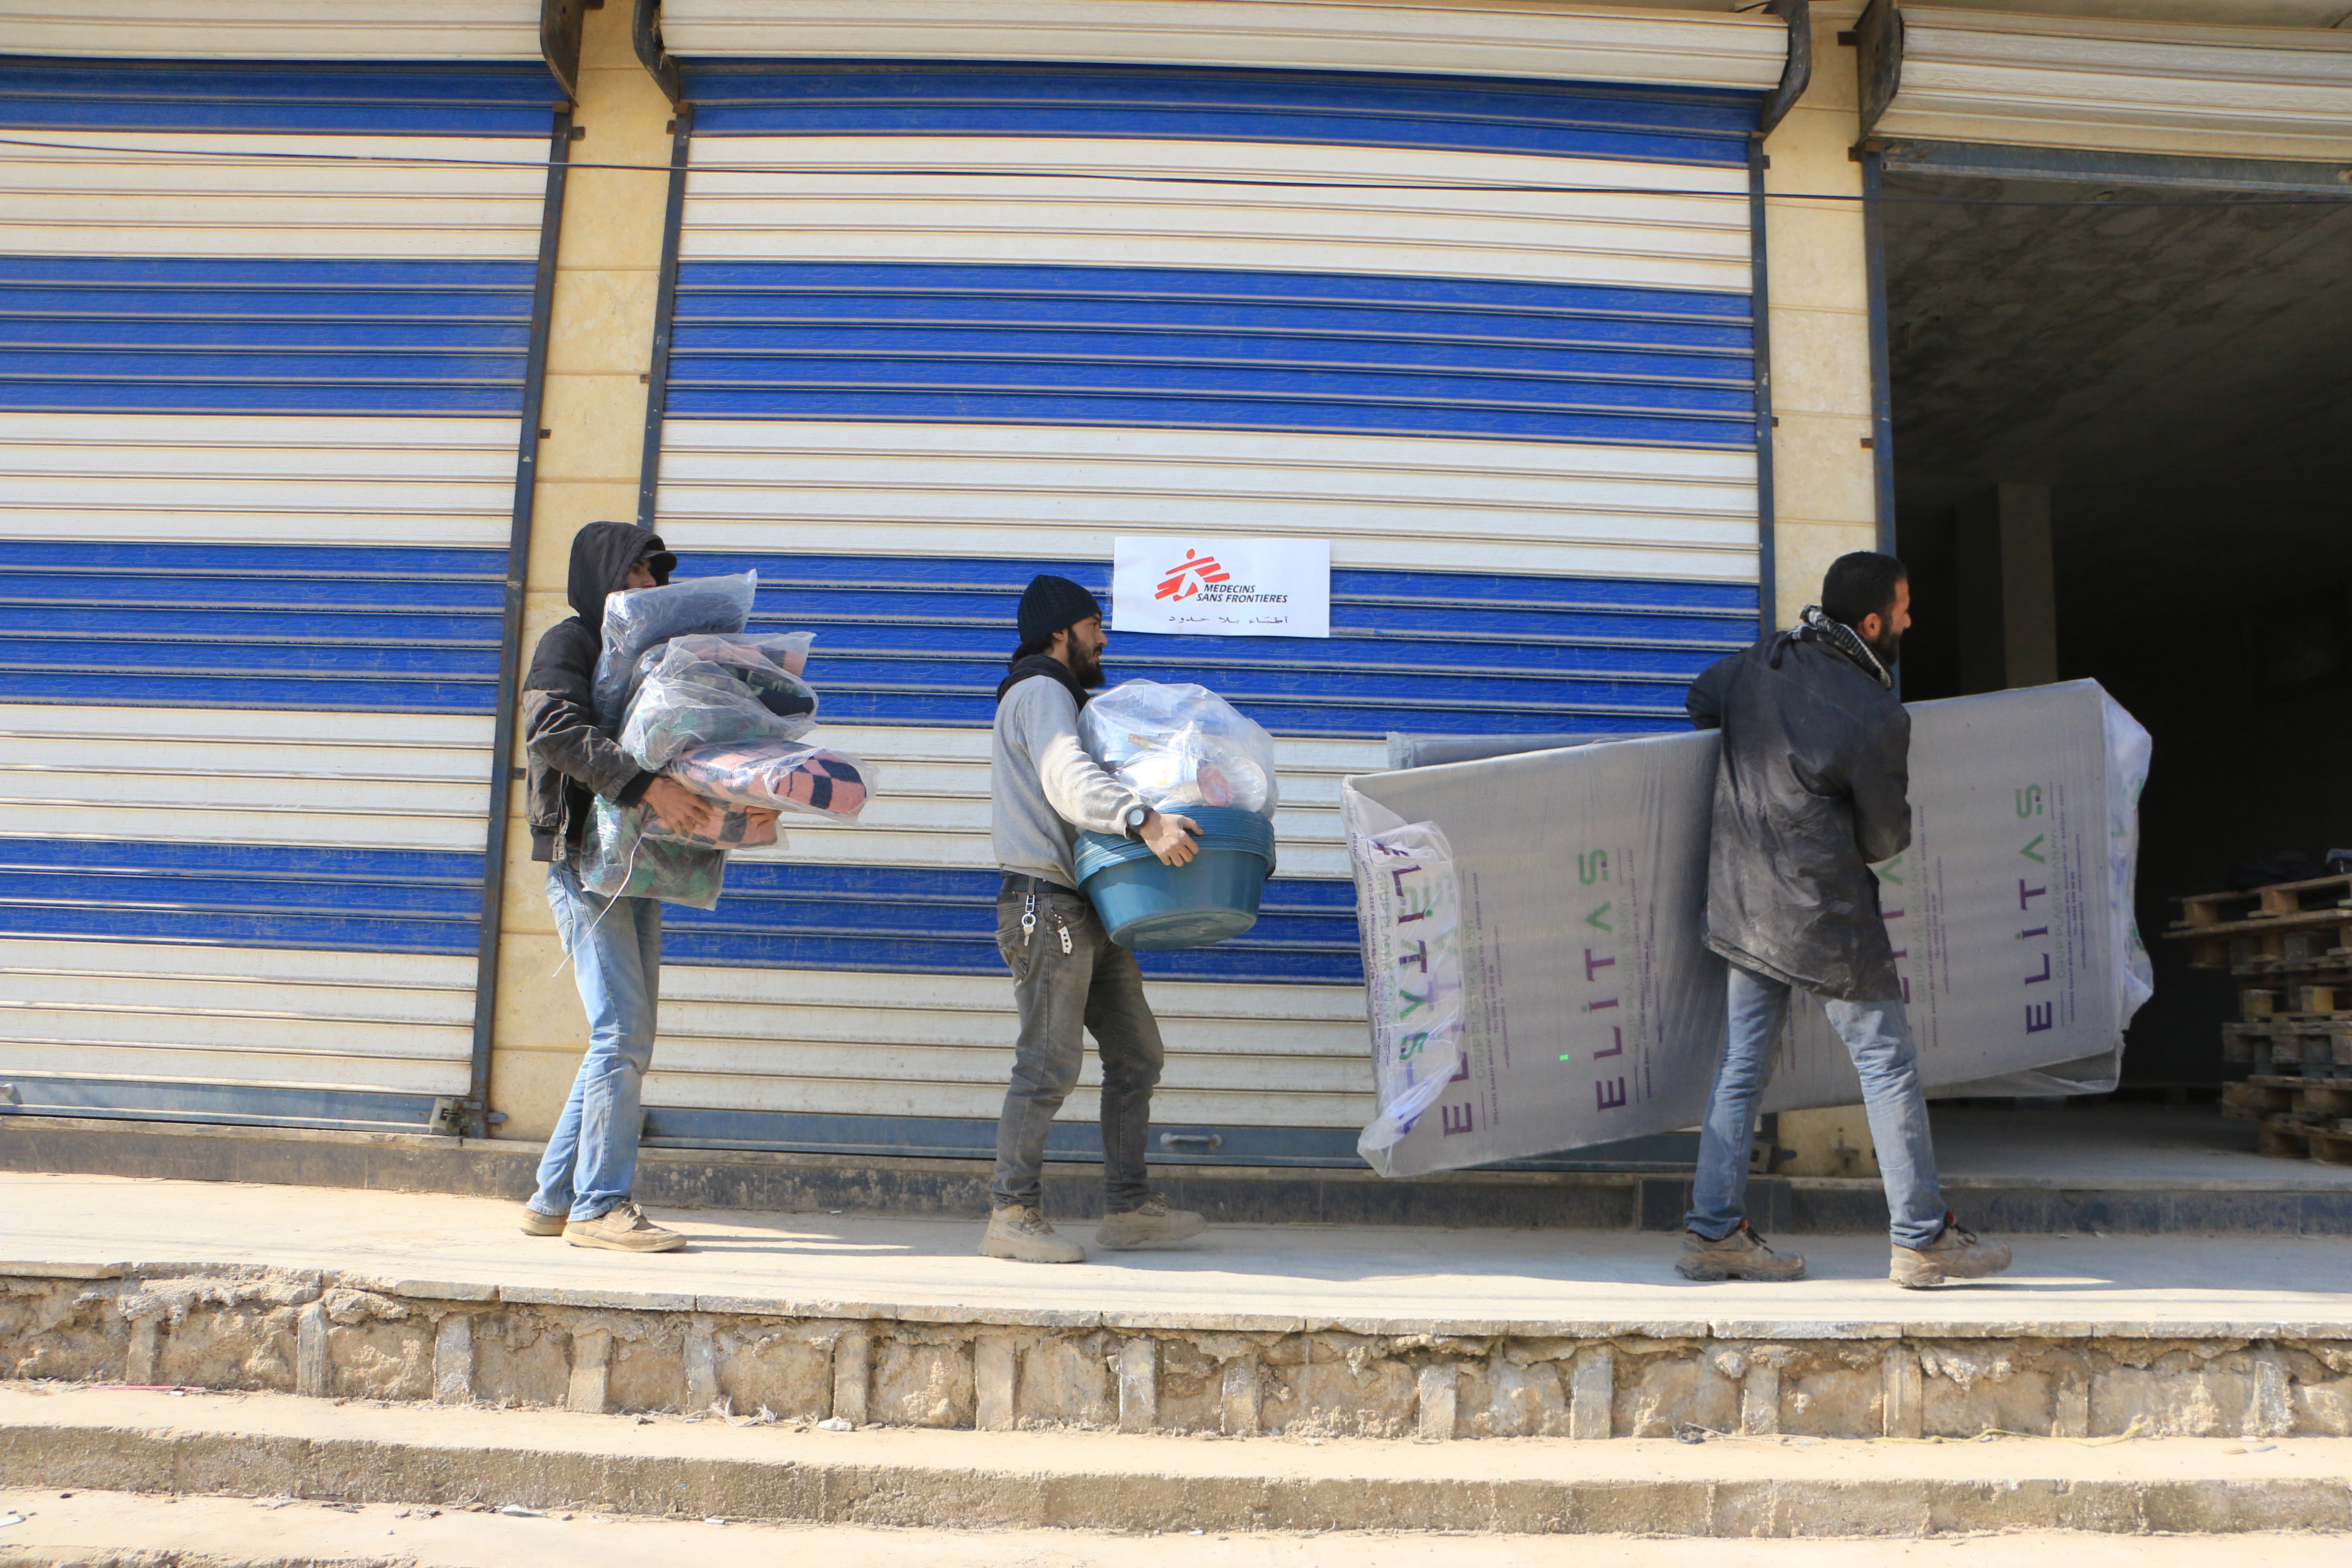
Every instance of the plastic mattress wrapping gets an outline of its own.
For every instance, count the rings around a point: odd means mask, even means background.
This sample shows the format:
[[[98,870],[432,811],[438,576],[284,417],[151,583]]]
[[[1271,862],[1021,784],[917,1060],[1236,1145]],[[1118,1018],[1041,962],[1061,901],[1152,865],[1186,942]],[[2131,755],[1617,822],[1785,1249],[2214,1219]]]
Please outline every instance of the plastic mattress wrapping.
[[[1343,786],[1368,984],[1370,1044],[1379,1108],[1359,1147],[1381,1173],[1400,1176],[1544,1154],[1695,1126],[1702,1115],[1726,1030],[1724,963],[1702,943],[1717,734],[1688,731],[1359,776]],[[1931,1094],[2100,1092],[2116,1083],[2126,1025],[2153,987],[2133,916],[2138,798],[2151,756],[2147,732],[2091,680],[1911,705],[1911,847],[1876,869],[1925,1083]],[[1763,1106],[1770,1111],[1854,1103],[1861,1098],[1853,1063],[1815,1002],[1800,993]]]
[[[1279,801],[1274,743],[1270,734],[1214,693],[1196,684],[1165,684],[1139,679],[1128,681],[1092,699],[1080,712],[1080,740],[1087,753],[1155,808],[1181,813],[1188,806],[1233,807],[1272,818]]]
[[[756,572],[718,577],[680,579],[658,587],[610,594],[605,600],[601,648],[593,678],[593,697],[598,722],[609,732],[618,732],[650,654],[656,659],[669,639],[692,633],[739,633],[748,622],[756,591]]]

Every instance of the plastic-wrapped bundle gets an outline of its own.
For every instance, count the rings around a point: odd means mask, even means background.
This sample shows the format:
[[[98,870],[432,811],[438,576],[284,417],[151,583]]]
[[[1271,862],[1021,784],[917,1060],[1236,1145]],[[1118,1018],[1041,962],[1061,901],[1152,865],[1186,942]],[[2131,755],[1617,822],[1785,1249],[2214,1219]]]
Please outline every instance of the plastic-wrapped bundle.
[[[1089,700],[1080,715],[1080,737],[1089,754],[1154,807],[1180,811],[1190,805],[1232,806],[1271,817],[1278,803],[1273,739],[1266,731],[1203,686],[1132,680]]]
[[[598,722],[609,731],[618,727],[634,695],[642,657],[673,638],[691,633],[740,633],[749,618],[756,588],[756,572],[736,575],[679,580],[654,588],[614,593],[605,599],[601,650],[593,679],[593,698]]]
[[[817,694],[797,673],[814,637],[806,632],[750,637],[710,635],[679,636],[656,654],[628,710],[619,742],[646,769],[659,770],[683,750],[715,744],[799,741],[815,723]]]
[[[776,810],[736,805],[722,805],[717,829],[708,833],[695,833],[673,827],[655,815],[648,815],[644,826],[645,837],[656,840],[727,850],[780,846],[782,841]]]
[[[863,761],[840,752],[782,742],[703,746],[679,752],[669,763],[667,773],[698,795],[724,803],[814,814],[855,823],[873,791],[873,772]]]
[[[653,837],[646,829],[656,819],[646,806],[621,807],[599,798],[574,861],[583,889],[602,898],[643,897],[703,910],[715,907],[722,891],[726,850]]]

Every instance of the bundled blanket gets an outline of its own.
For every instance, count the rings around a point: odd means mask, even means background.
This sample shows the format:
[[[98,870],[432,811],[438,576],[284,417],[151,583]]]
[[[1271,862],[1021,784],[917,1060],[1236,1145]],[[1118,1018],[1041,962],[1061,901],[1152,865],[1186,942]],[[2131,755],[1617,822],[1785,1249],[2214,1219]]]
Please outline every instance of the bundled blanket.
[[[677,754],[667,771],[702,796],[742,806],[804,812],[855,823],[869,796],[866,764],[846,753],[783,742],[705,746]]]

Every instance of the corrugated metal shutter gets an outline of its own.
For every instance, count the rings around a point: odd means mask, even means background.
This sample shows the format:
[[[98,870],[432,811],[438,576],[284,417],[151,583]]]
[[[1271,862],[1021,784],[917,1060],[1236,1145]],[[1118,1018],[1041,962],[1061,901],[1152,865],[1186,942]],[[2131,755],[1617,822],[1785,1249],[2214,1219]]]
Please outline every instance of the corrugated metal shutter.
[[[436,1098],[467,1093],[488,797],[519,426],[556,85],[534,50],[527,65],[317,66],[0,59],[0,1068],[12,1110],[422,1128]]]
[[[73,57],[324,61],[509,60],[540,62],[541,0],[0,0],[0,38],[10,54]]]
[[[1567,10],[1547,0],[1482,0],[1478,5],[1338,4],[1331,0],[992,0],[983,8],[964,0],[664,0],[659,21],[667,49],[688,58],[759,58],[1087,62],[1440,73],[1760,90],[1777,83],[1785,56],[1786,31],[1770,17],[1643,8]]]
[[[1328,538],[1336,568],[1329,641],[1112,637],[1111,676],[1202,680],[1274,729],[1283,748],[1282,867],[1254,932],[1209,950],[1143,956],[1171,1052],[1154,1117],[1187,1158],[1327,1163],[1348,1158],[1370,1106],[1352,903],[1337,806],[1339,777],[1381,766],[1387,730],[1628,732],[1677,725],[1689,675],[1754,634],[1758,545],[1746,161],[1753,94],[1426,77],[1009,63],[686,63],[693,121],[658,494],[658,526],[695,573],[759,568],[759,624],[813,627],[829,732],[887,770],[872,826],[793,829],[788,851],[740,856],[718,910],[670,917],[663,1039],[645,1091],[656,1136],[681,1141],[971,1152],[990,1147],[1013,1036],[1009,987],[993,944],[986,733],[1022,585],[1046,568],[1107,591],[1113,538],[1163,528]],[[1084,1093],[1067,1107],[1058,1152],[1097,1148]]]
[[[2208,26],[1918,6],[1895,7],[1877,0],[1862,24],[1870,81],[1864,105],[1865,131],[1883,135],[1998,144],[2284,159],[2352,158],[2352,34],[2310,28]]]

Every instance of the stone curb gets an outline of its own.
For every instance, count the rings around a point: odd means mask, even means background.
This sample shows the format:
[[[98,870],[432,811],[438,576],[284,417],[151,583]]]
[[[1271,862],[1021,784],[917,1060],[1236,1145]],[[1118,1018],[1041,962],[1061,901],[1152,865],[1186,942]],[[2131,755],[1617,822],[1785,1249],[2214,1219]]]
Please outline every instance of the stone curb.
[[[2058,1436],[2352,1436],[2352,1331],[2283,1322],[1893,1323],[1827,1320],[1467,1322],[1179,1314],[895,1310],[887,1305],[530,1287],[316,1270],[130,1263],[68,1269],[0,1263],[0,1376],[550,1408],[589,1414],[727,1411],[915,1428],[1085,1428],[1254,1436],[1356,1435],[1386,1438],[1659,1437],[1692,1423],[1720,1432],[1836,1438],[1969,1436],[1987,1427]]]

